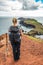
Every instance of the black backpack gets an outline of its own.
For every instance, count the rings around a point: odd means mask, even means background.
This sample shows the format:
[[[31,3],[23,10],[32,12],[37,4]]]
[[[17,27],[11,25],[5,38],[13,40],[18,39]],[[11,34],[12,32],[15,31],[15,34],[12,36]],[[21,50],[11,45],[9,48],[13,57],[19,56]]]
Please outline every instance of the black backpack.
[[[20,35],[21,37],[19,30],[20,30],[18,26],[13,27],[15,26],[11,26],[10,29],[10,37],[12,37],[15,42],[20,42],[21,40]]]

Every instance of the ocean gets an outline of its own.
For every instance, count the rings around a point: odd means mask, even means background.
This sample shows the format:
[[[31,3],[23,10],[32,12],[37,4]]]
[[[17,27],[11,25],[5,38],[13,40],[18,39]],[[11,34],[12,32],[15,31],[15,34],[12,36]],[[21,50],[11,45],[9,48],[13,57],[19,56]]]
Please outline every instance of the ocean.
[[[5,34],[3,33],[8,33],[8,30],[9,28],[12,24],[12,17],[0,17],[0,35]],[[32,18],[37,20],[38,22],[42,23],[43,26],[43,17],[29,17],[27,18]],[[27,28],[24,26],[22,26],[23,30],[28,32],[29,31],[33,29],[31,28]],[[20,25],[20,24],[19,23],[19,25]]]

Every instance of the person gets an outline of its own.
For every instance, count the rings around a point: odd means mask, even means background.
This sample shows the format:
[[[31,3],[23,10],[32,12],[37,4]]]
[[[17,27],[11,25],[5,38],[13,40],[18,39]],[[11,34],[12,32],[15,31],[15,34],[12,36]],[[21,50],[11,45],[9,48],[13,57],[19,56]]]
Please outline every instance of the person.
[[[12,23],[13,21],[13,25],[11,27],[10,25],[9,32],[9,39],[11,43],[13,51],[14,60],[16,61],[20,59],[20,52],[21,40],[21,36],[23,35],[22,30],[22,28],[21,30],[17,23],[17,19],[15,18],[13,18]]]

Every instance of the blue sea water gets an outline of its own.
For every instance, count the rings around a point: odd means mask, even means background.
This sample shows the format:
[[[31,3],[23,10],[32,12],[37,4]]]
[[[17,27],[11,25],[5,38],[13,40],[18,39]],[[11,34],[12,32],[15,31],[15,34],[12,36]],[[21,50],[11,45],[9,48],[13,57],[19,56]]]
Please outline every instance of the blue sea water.
[[[0,18],[0,35],[5,33],[8,32],[8,29],[11,24],[12,24],[11,20],[13,19],[9,18]]]

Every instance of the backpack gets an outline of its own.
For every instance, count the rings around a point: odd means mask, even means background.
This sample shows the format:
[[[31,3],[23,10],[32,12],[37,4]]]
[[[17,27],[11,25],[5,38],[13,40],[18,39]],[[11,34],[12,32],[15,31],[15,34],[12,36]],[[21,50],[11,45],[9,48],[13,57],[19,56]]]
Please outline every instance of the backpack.
[[[20,42],[21,40],[20,35],[21,37],[19,30],[20,30],[18,26],[14,27],[15,26],[11,26],[10,29],[10,38],[12,35],[13,40],[16,42]]]

